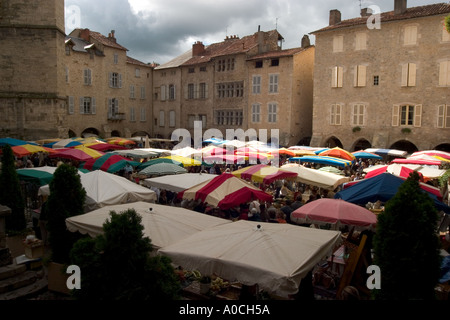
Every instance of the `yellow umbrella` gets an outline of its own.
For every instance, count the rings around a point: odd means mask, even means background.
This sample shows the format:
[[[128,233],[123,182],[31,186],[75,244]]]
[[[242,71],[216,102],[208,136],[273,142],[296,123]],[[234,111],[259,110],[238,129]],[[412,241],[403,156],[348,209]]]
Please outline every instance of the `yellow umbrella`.
[[[201,161],[196,160],[192,158],[174,155],[170,155],[172,156],[161,157],[161,158],[170,159],[179,162],[183,164],[183,166],[198,166],[202,164]]]

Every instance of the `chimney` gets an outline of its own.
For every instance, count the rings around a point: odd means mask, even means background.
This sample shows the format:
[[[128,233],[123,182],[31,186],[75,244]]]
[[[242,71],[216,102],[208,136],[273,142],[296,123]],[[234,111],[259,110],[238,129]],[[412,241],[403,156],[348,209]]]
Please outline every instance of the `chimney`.
[[[394,0],[394,14],[397,15],[405,13],[407,9],[407,0]]]
[[[368,17],[372,14],[372,10],[369,11],[368,8],[362,8],[361,11],[361,17]]]
[[[113,42],[116,43],[115,32],[115,30],[111,30],[111,32],[108,36],[108,39]]]
[[[301,46],[302,48],[306,48],[310,46],[311,45],[310,42],[309,36],[305,34],[302,38],[301,42]]]
[[[331,26],[341,22],[341,12],[339,10],[335,9],[331,10],[330,9],[329,21],[329,25]]]
[[[192,49],[192,56],[199,56],[204,55],[205,50],[205,46],[204,45],[201,41],[198,41],[194,43]]]
[[[90,30],[88,28],[80,30],[80,32],[79,37],[84,40],[88,42],[90,42]]]

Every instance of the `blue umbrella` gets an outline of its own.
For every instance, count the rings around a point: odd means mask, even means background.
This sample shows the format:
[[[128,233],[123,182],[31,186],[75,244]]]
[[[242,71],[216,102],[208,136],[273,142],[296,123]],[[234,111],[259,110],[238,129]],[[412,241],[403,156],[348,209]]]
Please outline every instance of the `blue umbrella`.
[[[339,158],[332,157],[326,156],[304,156],[302,157],[293,157],[289,158],[289,162],[290,161],[311,162],[320,164],[333,165],[337,166],[344,167],[352,165],[352,161],[347,160]]]
[[[369,152],[362,150],[351,153],[357,158],[368,159],[377,159],[381,160],[384,159],[380,156],[374,153]]]
[[[13,146],[18,146],[28,144],[37,145],[39,145],[33,142],[30,142],[18,139],[12,138],[6,137],[8,138],[0,138],[0,146],[8,145]]]

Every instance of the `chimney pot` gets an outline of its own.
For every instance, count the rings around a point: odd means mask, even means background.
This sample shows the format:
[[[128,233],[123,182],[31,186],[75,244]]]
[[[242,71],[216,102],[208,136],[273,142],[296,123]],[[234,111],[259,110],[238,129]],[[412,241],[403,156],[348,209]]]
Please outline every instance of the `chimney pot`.
[[[205,49],[205,48],[202,42],[200,41],[196,41],[193,45],[192,51],[192,55],[195,56],[199,56],[204,55]]]
[[[341,12],[339,10],[335,9],[331,10],[330,9],[329,21],[329,25],[331,26],[341,22]]]
[[[361,17],[367,17],[371,15],[372,13],[372,11],[367,8],[362,8],[361,11]]]
[[[90,30],[87,28],[80,30],[80,34],[79,37],[88,42],[90,42]]]
[[[305,34],[302,38],[301,41],[301,46],[302,48],[306,48],[310,46],[310,41],[309,36]]]

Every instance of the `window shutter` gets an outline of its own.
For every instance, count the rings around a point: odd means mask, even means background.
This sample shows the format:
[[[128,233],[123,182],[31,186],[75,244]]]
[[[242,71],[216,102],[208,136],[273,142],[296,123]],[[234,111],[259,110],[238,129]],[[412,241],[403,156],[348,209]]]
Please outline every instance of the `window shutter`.
[[[112,72],[109,72],[109,87],[112,88],[113,86],[113,76]]]
[[[416,64],[412,63],[409,63],[408,66],[408,86],[415,86],[416,84]]]
[[[198,84],[194,84],[194,99],[198,99],[199,95],[199,86]]]
[[[422,109],[422,105],[415,105],[414,108],[414,127],[421,127],[421,123]]]
[[[112,104],[112,99],[110,98],[108,98],[108,118],[111,119],[113,115]]]
[[[333,67],[332,72],[332,85],[330,85],[334,88],[336,88],[338,83],[338,67],[336,66],[337,67]]]
[[[358,68],[358,81],[357,85],[360,87],[364,87],[366,84],[366,66],[362,65],[359,65]]]
[[[331,104],[330,119],[330,124],[333,125],[335,124],[335,120],[336,106],[334,103],[332,106]]]
[[[444,108],[445,112],[444,110],[445,116],[444,127],[446,128],[450,128],[450,105],[445,105]]]
[[[80,114],[84,114],[84,97],[80,97],[79,102],[80,100]]]
[[[69,106],[68,110],[69,114],[74,114],[74,98],[75,97],[71,96],[69,98]]]
[[[392,126],[398,126],[399,124],[399,112],[400,108],[399,105],[395,105],[393,106],[392,115]]]
[[[117,87],[122,88],[122,74],[118,74],[119,82],[119,86]]]
[[[165,101],[166,99],[166,87],[167,86],[163,85],[160,87],[161,91],[161,101]]]
[[[437,126],[438,128],[442,128],[444,127],[445,111],[445,105],[439,105],[438,108]]]
[[[92,112],[90,113],[95,114],[96,114],[96,99],[97,98],[93,97],[91,99],[91,110]]]
[[[403,64],[402,67],[402,71],[401,86],[404,87],[408,86],[408,64]]]
[[[444,61],[440,62],[439,75],[439,86],[446,86],[450,85],[450,60],[446,60],[448,61]]]
[[[336,115],[335,117],[336,121],[336,125],[341,125],[341,106],[340,104],[336,104]]]
[[[173,98],[175,101],[176,97],[176,87],[177,86],[173,85]]]
[[[208,84],[205,84],[205,98],[208,98]]]
[[[352,125],[358,125],[358,105],[353,105],[352,112]]]
[[[337,72],[338,73],[337,76],[338,76],[337,79],[337,87],[342,87],[343,85],[343,67],[338,67]]]

